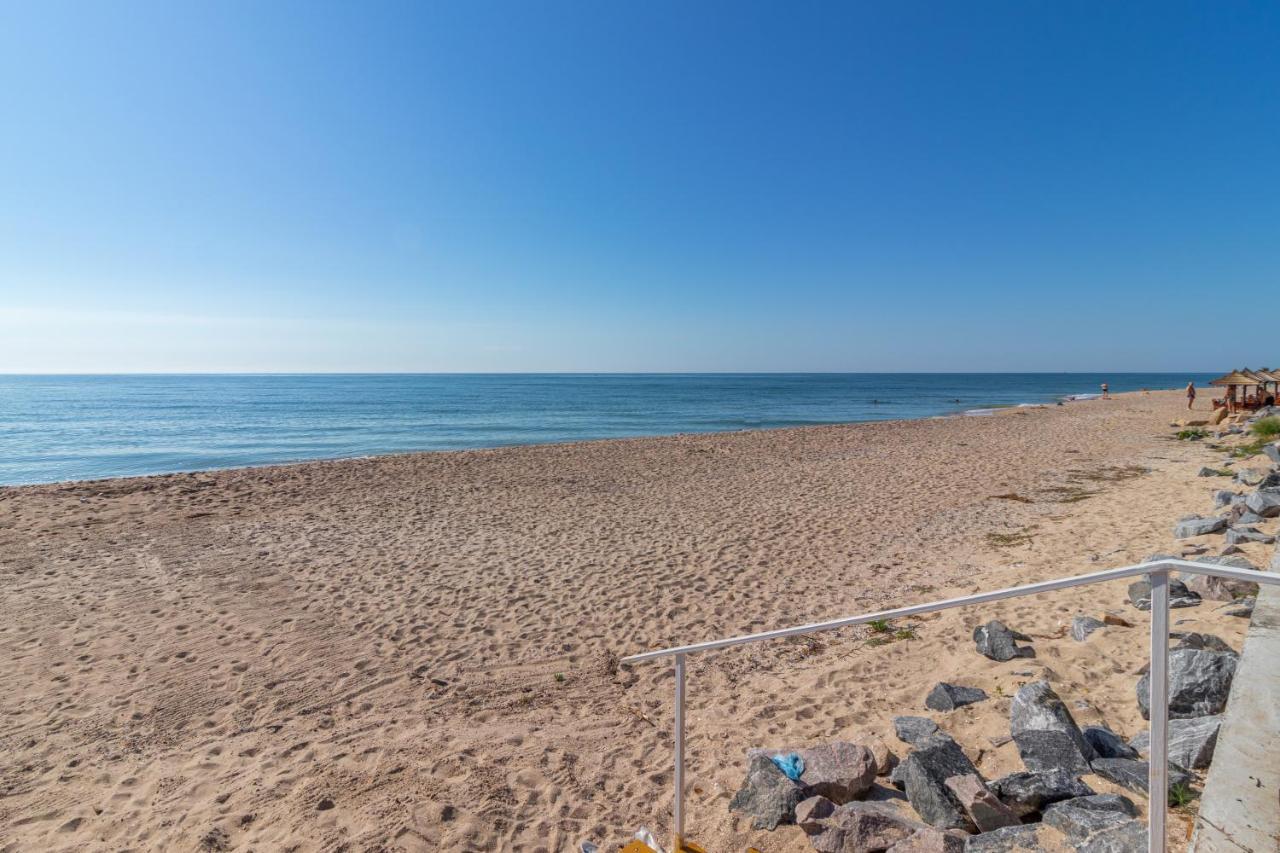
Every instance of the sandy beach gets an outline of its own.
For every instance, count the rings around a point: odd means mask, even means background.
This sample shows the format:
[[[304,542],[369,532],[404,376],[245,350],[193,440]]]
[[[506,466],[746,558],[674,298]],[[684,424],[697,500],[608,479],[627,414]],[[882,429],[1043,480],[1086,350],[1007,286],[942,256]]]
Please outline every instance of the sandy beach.
[[[642,825],[664,839],[670,828],[672,671],[664,664],[617,670],[615,658],[652,648],[778,627],[1137,562],[1153,552],[1182,553],[1171,532],[1179,516],[1212,510],[1211,491],[1227,483],[1196,477],[1198,467],[1222,459],[1199,443],[1171,441],[1170,421],[1187,415],[1179,392],[1157,392],[971,417],[413,455],[0,490],[0,715],[0,850],[574,850],[585,839],[612,851]],[[989,778],[1022,768],[1014,744],[993,744],[1008,731],[1008,702],[1021,684],[1047,677],[1083,724],[1103,721],[1127,738],[1143,728],[1133,689],[1146,654],[1147,615],[1125,604],[1123,583],[936,615],[893,626],[914,635],[888,641],[864,628],[700,656],[689,661],[688,819],[691,837],[712,852],[810,850],[795,826],[761,833],[727,807],[746,770],[745,749],[876,733],[901,755],[889,720],[907,712],[935,717]],[[1039,657],[996,664],[974,652],[971,629],[995,617],[1032,636]],[[1177,629],[1210,631],[1238,647],[1246,623],[1205,606],[1173,612]],[[991,699],[947,714],[924,711],[924,695],[940,679],[984,688]],[[1121,612],[1134,627],[1109,627],[1081,644],[1066,635],[1072,616]],[[1174,810],[1170,839],[1185,841],[1191,818]],[[1271,548],[1248,543],[1244,554],[1264,566]],[[1097,791],[1119,790],[1090,776]]]

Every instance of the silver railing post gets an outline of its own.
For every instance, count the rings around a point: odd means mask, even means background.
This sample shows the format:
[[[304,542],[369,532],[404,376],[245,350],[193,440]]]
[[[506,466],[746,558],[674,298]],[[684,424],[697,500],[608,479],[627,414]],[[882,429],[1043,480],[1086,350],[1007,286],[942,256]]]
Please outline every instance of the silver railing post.
[[[1164,853],[1166,837],[1166,816],[1168,801],[1168,765],[1167,750],[1168,682],[1169,569],[1161,569],[1148,575],[1151,585],[1151,610],[1149,718],[1148,837],[1148,853]]]
[[[675,668],[674,733],[674,793],[673,816],[673,853],[678,853],[682,850],[685,825],[684,820],[684,748],[685,726],[684,718],[685,708],[685,655],[681,653],[674,656]]]

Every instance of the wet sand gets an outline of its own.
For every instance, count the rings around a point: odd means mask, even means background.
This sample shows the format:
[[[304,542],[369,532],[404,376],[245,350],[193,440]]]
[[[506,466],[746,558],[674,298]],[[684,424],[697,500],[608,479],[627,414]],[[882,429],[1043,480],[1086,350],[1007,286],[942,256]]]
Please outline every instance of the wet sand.
[[[610,850],[643,825],[664,837],[670,821],[672,675],[666,664],[615,670],[618,655],[1138,562],[1152,552],[1181,552],[1170,533],[1178,516],[1211,510],[1210,493],[1227,483],[1194,475],[1222,458],[1200,444],[1170,441],[1169,421],[1185,415],[1178,392],[1154,392],[976,417],[413,455],[0,490],[0,715],[0,850],[571,850],[587,838]],[[893,715],[924,712],[923,697],[939,679],[984,687],[992,699],[949,714],[933,714],[990,778],[1021,768],[1014,745],[990,742],[1008,730],[1008,700],[1023,682],[1048,676],[1082,724],[1104,721],[1127,738],[1142,728],[1133,688],[1146,654],[1147,616],[1124,604],[1123,582],[911,620],[912,638],[887,641],[865,628],[700,656],[689,661],[688,826],[707,850],[809,850],[797,828],[758,833],[726,807],[745,770],[744,748],[878,733],[891,743]],[[1034,636],[1039,658],[995,664],[973,651],[971,628],[994,617]],[[1213,604],[1173,612],[1180,629],[1209,630],[1238,645],[1245,623],[1217,614]],[[1105,629],[1081,645],[1064,634],[1073,615],[1123,611],[1135,627]],[[1170,832],[1180,838],[1191,818],[1174,813]],[[1246,545],[1247,556],[1264,565],[1267,547]]]

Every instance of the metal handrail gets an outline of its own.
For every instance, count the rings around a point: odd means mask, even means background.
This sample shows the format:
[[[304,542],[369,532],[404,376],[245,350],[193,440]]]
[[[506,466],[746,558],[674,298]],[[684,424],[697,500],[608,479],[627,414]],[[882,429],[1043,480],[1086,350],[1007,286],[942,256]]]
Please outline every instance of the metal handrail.
[[[1164,853],[1167,811],[1168,659],[1169,573],[1175,570],[1216,577],[1280,586],[1280,574],[1176,559],[1161,560],[950,599],[770,631],[645,652],[620,659],[619,664],[632,665],[669,657],[674,658],[675,688],[674,713],[674,772],[673,841],[674,853],[680,852],[685,834],[684,781],[685,699],[685,660],[688,655],[735,646],[940,611],[1144,575],[1151,581],[1150,684],[1149,708],[1148,853]],[[1164,796],[1152,796],[1156,792],[1166,792]]]

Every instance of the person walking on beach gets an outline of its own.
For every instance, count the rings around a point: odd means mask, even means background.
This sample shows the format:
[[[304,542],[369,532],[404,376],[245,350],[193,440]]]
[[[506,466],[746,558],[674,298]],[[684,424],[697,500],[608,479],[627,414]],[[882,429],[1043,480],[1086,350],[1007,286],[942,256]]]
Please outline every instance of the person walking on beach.
[[[1104,382],[1101,385],[1101,392],[1102,399],[1109,399],[1109,390],[1108,383]]]
[[[1189,381],[1186,388],[1187,404],[1188,410],[1192,409],[1196,396],[1196,390],[1193,381]]]

